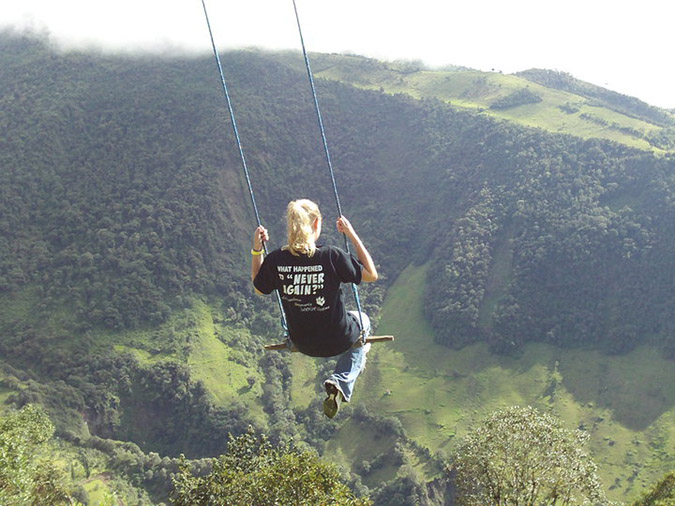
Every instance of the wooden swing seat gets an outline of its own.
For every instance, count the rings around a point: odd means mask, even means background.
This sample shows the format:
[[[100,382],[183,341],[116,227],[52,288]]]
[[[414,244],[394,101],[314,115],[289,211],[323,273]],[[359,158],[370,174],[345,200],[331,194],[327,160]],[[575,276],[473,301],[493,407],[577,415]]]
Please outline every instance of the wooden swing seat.
[[[284,341],[284,342],[272,344],[264,346],[264,349],[268,351],[273,350],[288,350],[292,352],[298,352],[298,350],[293,346],[289,349],[288,341]],[[394,341],[395,339],[393,335],[384,335],[382,336],[370,336],[366,338],[366,343],[379,343],[383,342]],[[352,347],[357,348],[363,346],[363,342],[359,339]]]

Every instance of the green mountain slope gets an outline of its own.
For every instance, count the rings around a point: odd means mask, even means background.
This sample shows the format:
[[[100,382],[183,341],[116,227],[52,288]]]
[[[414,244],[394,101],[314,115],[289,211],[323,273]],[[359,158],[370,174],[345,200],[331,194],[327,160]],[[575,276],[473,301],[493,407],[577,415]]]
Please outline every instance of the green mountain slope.
[[[314,66],[319,76],[364,88],[378,90],[393,94],[402,93],[418,98],[434,98],[457,107],[480,111],[484,114],[526,126],[541,128],[549,132],[569,134],[585,138],[602,138],[622,143],[629,146],[661,153],[675,150],[675,115],[671,112],[652,107],[636,99],[615,93],[574,79],[570,76],[561,73],[533,70],[512,75],[459,68],[444,70],[429,70],[411,63],[385,63],[356,56],[317,55]]]
[[[675,383],[675,367],[651,348],[642,347],[620,357],[609,357],[590,350],[565,350],[542,344],[529,344],[516,358],[492,355],[483,343],[452,351],[434,342],[432,330],[425,321],[423,307],[424,273],[430,266],[418,267],[410,266],[402,274],[390,291],[383,307],[379,333],[394,333],[398,338],[393,344],[374,348],[358,397],[373,412],[395,416],[401,420],[409,436],[424,447],[438,449],[450,455],[466,433],[488,414],[500,407],[512,405],[530,405],[553,413],[564,420],[570,429],[581,427],[591,434],[591,450],[611,499],[619,501],[632,501],[653,482],[659,479],[675,465],[674,456],[670,450],[675,444],[675,394],[670,386]],[[362,456],[354,456],[351,461],[360,462]]]
[[[392,287],[383,307],[378,332],[396,334],[396,342],[374,347],[354,400],[355,412],[348,410],[334,422],[321,422],[327,439],[326,456],[357,475],[371,491],[398,476],[405,465],[426,481],[441,478],[443,469],[429,460],[429,455],[451,456],[462,436],[495,408],[507,405],[532,405],[561,417],[570,428],[581,427],[590,432],[592,452],[611,499],[631,501],[675,465],[669,449],[675,441],[675,399],[669,386],[675,381],[672,363],[661,358],[653,349],[644,347],[616,358],[585,350],[565,350],[541,344],[527,345],[519,357],[495,356],[481,343],[456,351],[433,342],[433,332],[423,318],[424,267],[409,267]],[[193,309],[174,316],[169,325],[190,351],[173,355],[160,348],[168,329],[156,328],[149,332],[100,333],[89,345],[96,347],[112,346],[120,354],[132,354],[146,372],[143,382],[148,389],[152,373],[174,361],[187,364],[192,379],[203,382],[207,401],[231,414],[220,431],[238,431],[234,417],[245,415],[247,422],[268,430],[277,417],[266,414],[265,388],[272,386],[259,339],[218,319],[223,309],[197,302]],[[190,428],[170,428],[181,419],[184,402],[167,406],[154,400],[153,388],[143,393],[140,382],[134,389],[136,401],[121,396],[117,436],[140,443],[145,450],[165,452],[177,444],[164,436]],[[313,418],[321,418],[319,378],[326,372],[326,361],[278,353],[271,358],[288,362],[289,383],[276,395],[287,396],[296,412]],[[47,404],[61,429],[89,438],[89,431],[77,423],[79,417],[46,388],[53,373],[47,372],[37,381],[17,381],[15,369],[4,369],[4,398],[16,397],[17,391]],[[300,427],[284,429],[303,438],[314,423],[307,418]],[[98,473],[107,473],[116,460],[99,454]],[[123,490],[123,485],[98,480],[98,490]],[[5,299],[3,306],[17,318],[30,320]],[[403,440],[388,424],[398,418],[405,433]],[[67,462],[79,462],[76,448],[63,455]],[[48,348],[59,357],[66,342]],[[209,446],[217,444],[210,431]],[[61,367],[68,369],[68,363],[62,360]],[[88,427],[100,433],[90,421]],[[4,312],[3,322],[11,318]]]
[[[441,341],[456,345],[484,338],[502,352],[540,337],[559,344],[590,341],[618,352],[650,337],[669,346],[674,304],[668,296],[669,282],[659,274],[673,270],[672,157],[659,157],[618,144],[550,134],[431,101],[362,90],[333,81],[321,81],[326,121],[345,204],[377,257],[386,257],[382,272],[392,280],[411,259],[443,261],[441,275],[429,281],[435,295],[428,315]],[[162,62],[82,54],[60,55],[36,43],[23,47],[11,37],[5,44],[22,49],[25,59],[9,59],[3,98],[8,113],[0,126],[8,142],[1,155],[9,194],[19,197],[3,206],[0,283],[7,291],[37,280],[46,308],[68,299],[82,327],[132,328],[143,322],[162,323],[187,294],[215,294],[228,300],[244,320],[251,316],[252,304],[242,293],[247,284],[242,265],[252,219],[218,87],[206,84],[214,65],[207,59],[176,58]],[[258,198],[275,241],[284,236],[282,214],[286,202],[300,194],[330,203],[330,191],[312,110],[302,72],[274,55],[253,52],[228,54],[227,61]],[[376,287],[366,304],[381,301],[383,287]],[[30,78],[32,72],[48,72],[51,80]],[[326,241],[336,241],[335,232],[328,230]],[[634,305],[638,293],[645,308]]]

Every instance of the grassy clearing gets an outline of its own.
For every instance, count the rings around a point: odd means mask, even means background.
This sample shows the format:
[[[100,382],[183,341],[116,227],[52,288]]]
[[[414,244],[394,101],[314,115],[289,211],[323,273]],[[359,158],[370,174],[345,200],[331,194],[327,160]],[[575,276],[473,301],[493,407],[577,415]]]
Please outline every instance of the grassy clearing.
[[[247,330],[228,327],[214,323],[214,316],[212,308],[202,301],[195,301],[192,313],[194,326],[190,334],[190,352],[186,362],[194,380],[202,381],[216,405],[227,405],[236,400],[245,404],[256,418],[264,420],[265,416],[258,400],[261,395],[265,376],[256,368],[252,368],[236,350],[227,345],[224,341],[250,339],[250,334]],[[251,377],[252,384],[248,384]]]
[[[616,128],[629,129],[645,133],[658,132],[660,127],[606,108],[593,105],[590,100],[575,94],[545,87],[514,75],[505,75],[497,72],[428,70],[406,73],[387,70],[383,67],[361,68],[359,73],[351,72],[338,66],[333,66],[318,72],[319,76],[351,84],[360,88],[380,90],[390,94],[403,93],[418,99],[425,98],[435,98],[458,107],[474,110],[502,119],[530,127],[541,128],[553,133],[564,133],[586,138],[598,138],[616,141],[635,148],[659,152],[663,150],[651,146],[646,140]],[[528,104],[501,110],[490,109],[490,105],[496,100],[522,88],[528,88],[543,99],[540,103]],[[563,110],[571,104],[577,111]]]
[[[343,467],[357,470],[365,462],[373,462],[379,458],[382,462],[374,471],[363,477],[364,483],[370,487],[392,479],[396,477],[397,467],[392,465],[388,465],[387,459],[395,443],[395,439],[390,436],[381,436],[374,427],[370,427],[363,423],[349,419],[341,424],[335,435],[329,443],[326,454],[337,456],[336,462]]]
[[[262,393],[263,373],[251,365],[255,362],[255,357],[249,357],[245,352],[226,343],[250,341],[251,336],[248,330],[221,323],[217,310],[204,301],[195,298],[190,307],[173,313],[167,322],[158,327],[117,332],[96,331],[92,333],[96,345],[103,348],[113,348],[116,352],[132,354],[141,364],[149,366],[159,362],[168,360],[186,363],[190,370],[192,379],[203,383],[216,406],[226,406],[235,401],[244,403],[258,419],[263,420],[265,416],[258,400]]]
[[[121,354],[130,354],[142,365],[149,366],[166,360],[187,363],[194,380],[203,382],[211,396],[212,401],[219,406],[228,405],[235,401],[244,403],[263,426],[267,423],[260,401],[265,374],[254,366],[258,359],[241,349],[225,343],[246,342],[251,338],[248,330],[231,326],[219,321],[218,311],[203,301],[194,299],[192,306],[173,312],[169,320],[160,326],[121,331],[115,331],[99,328],[88,331],[87,336],[91,345],[89,351],[94,353],[100,351],[107,353],[111,350]],[[66,348],[77,346],[82,337],[78,332],[72,330],[72,316],[67,307],[50,313],[46,320],[35,309],[40,303],[36,290],[26,287],[8,297],[0,297],[0,323],[4,326],[16,322],[23,322],[36,327],[45,336],[52,336],[55,347]],[[0,389],[0,403],[12,393]]]
[[[94,505],[98,505],[104,503],[108,503],[112,494],[112,492],[108,486],[107,482],[107,478],[102,476],[103,477],[95,477],[87,481],[82,485],[89,497],[89,504]]]
[[[148,365],[164,360],[177,360],[181,361],[185,359],[185,347],[186,341],[185,336],[193,325],[192,312],[188,309],[173,312],[167,322],[155,327],[139,328],[131,330],[113,331],[101,328],[95,329],[89,332],[96,349],[105,350],[112,348],[121,353],[128,353],[134,356],[141,364]]]
[[[452,454],[461,438],[469,429],[495,409],[510,405],[531,405],[559,416],[570,429],[582,427],[591,435],[590,447],[610,498],[621,501],[633,501],[644,489],[675,466],[675,390],[675,369],[672,363],[662,359],[656,351],[644,346],[623,356],[607,356],[591,350],[563,350],[542,344],[529,344],[520,357],[494,356],[481,343],[456,351],[433,343],[433,334],[423,318],[423,292],[427,268],[410,266],[402,273],[386,299],[378,333],[393,333],[398,339],[393,343],[372,348],[369,365],[360,383],[355,402],[364,402],[372,412],[400,417],[409,436],[423,446]],[[351,462],[361,462],[362,454],[349,454]]]
[[[485,294],[479,308],[478,324],[483,330],[487,330],[491,328],[494,313],[498,305],[503,299],[507,295],[512,276],[513,242],[514,230],[513,226],[509,226],[501,231],[496,243],[485,289]]]
[[[316,403],[320,396],[317,392],[317,385],[322,382],[323,378],[317,377],[319,360],[310,358],[299,353],[293,353],[290,358],[291,362],[290,368],[293,372],[292,378],[291,395],[292,408],[306,409],[311,404]]]

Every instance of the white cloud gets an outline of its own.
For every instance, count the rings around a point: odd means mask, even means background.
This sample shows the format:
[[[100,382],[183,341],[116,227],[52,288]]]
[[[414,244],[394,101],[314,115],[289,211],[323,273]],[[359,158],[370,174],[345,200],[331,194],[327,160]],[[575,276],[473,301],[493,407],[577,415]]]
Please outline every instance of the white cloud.
[[[582,79],[637,97],[658,106],[675,108],[675,73],[667,57],[672,45],[671,26],[675,7],[659,0],[643,0],[640,4],[601,0],[568,0],[564,2],[544,2],[540,0],[476,0],[472,2],[369,0],[296,0],[307,46],[310,51],[333,52],[347,51],[385,59],[420,59],[432,65],[456,64],[486,70],[494,68],[509,72],[535,67],[562,70]],[[1,0],[2,23],[46,29],[57,39],[71,45],[96,45],[116,50],[181,48],[208,52],[210,44],[200,0],[98,0]],[[247,0],[236,2],[206,0],[218,47],[300,48],[292,0]]]

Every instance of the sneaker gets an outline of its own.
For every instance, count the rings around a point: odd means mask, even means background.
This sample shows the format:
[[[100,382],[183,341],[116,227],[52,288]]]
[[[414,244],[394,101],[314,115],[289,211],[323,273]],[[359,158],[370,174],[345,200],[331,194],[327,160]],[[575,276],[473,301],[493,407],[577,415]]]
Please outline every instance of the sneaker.
[[[327,382],[324,385],[328,396],[323,402],[323,408],[324,414],[329,418],[334,418],[338,411],[343,398],[342,394],[334,384]]]

